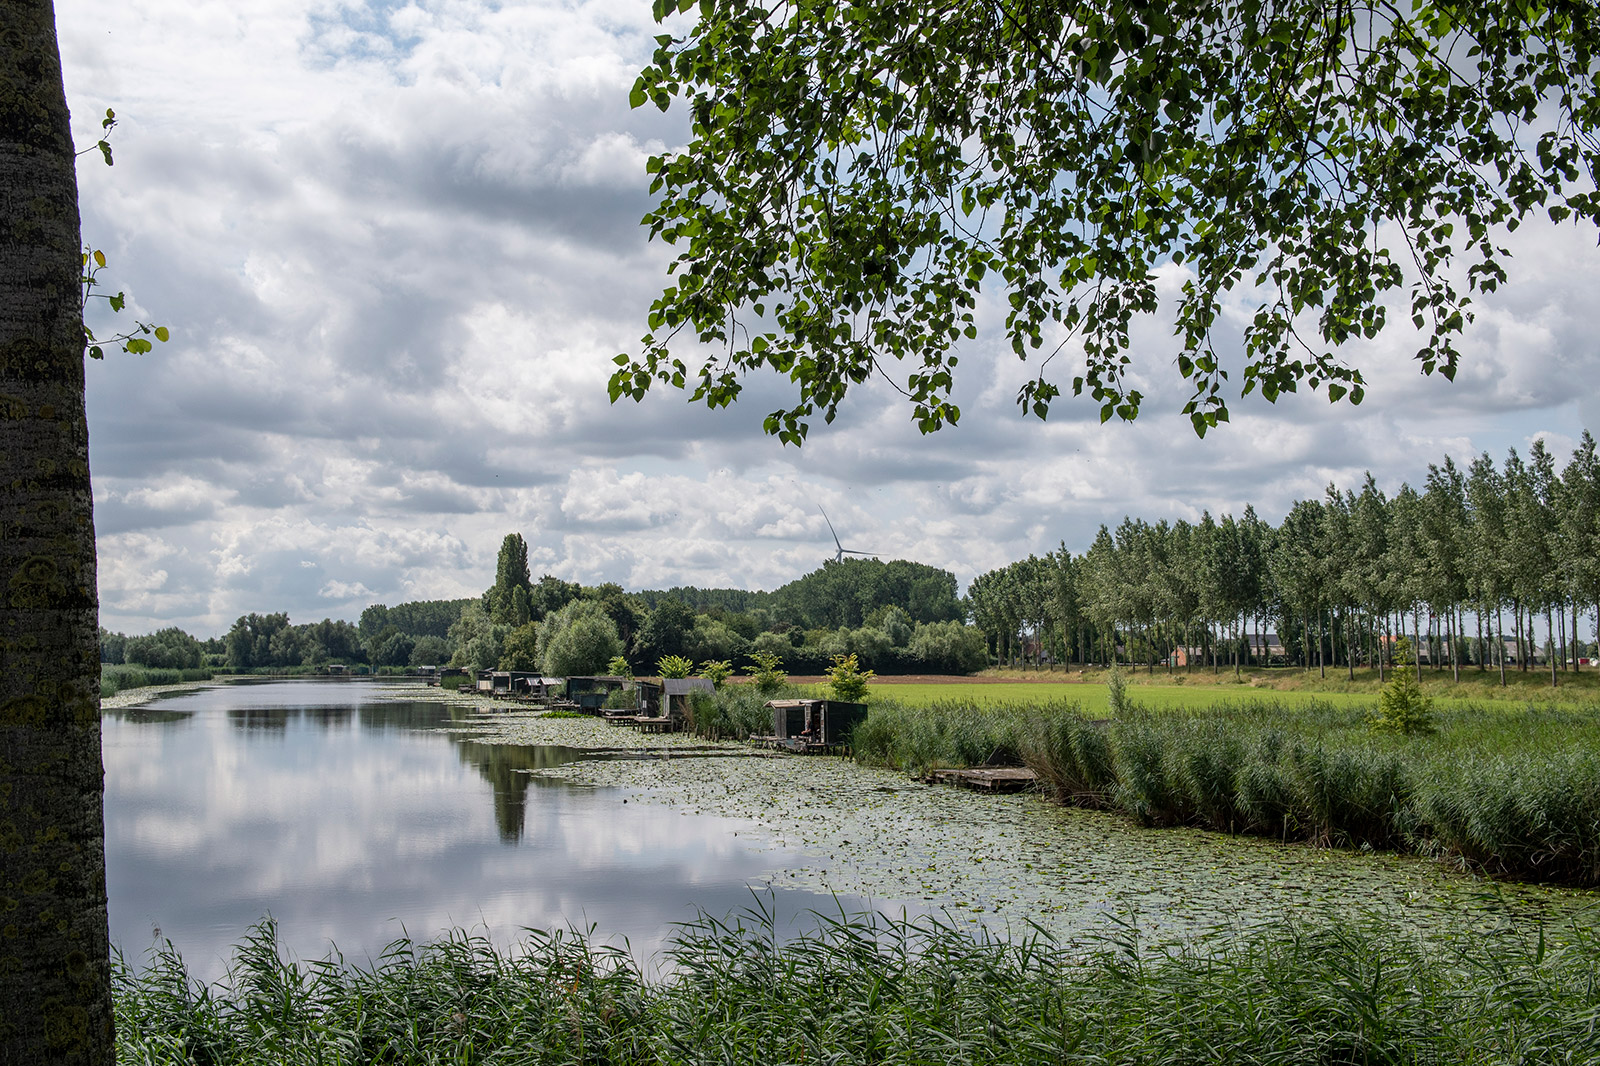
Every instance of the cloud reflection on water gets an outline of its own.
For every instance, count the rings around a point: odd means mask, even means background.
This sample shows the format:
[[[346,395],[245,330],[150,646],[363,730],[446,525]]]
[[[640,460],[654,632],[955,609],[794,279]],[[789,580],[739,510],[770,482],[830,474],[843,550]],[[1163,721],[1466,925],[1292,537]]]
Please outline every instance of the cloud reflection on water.
[[[108,882],[113,940],[137,960],[156,934],[172,939],[198,977],[215,978],[247,926],[269,913],[279,922],[281,941],[302,958],[321,957],[331,940],[352,961],[375,955],[402,932],[424,939],[452,926],[486,927],[497,943],[509,944],[521,929],[597,925],[607,937],[626,938],[643,957],[660,950],[673,922],[742,909],[775,868],[799,857],[752,850],[732,834],[750,827],[731,818],[688,817],[654,804],[626,804],[620,790],[577,787],[532,777],[521,770],[571,757],[566,752],[481,744],[431,727],[450,723],[450,710],[437,704],[360,703],[366,685],[301,683],[229,686],[165,701],[152,713],[107,715],[104,734]],[[834,908],[829,896],[780,891],[780,910],[792,916],[809,907]]]

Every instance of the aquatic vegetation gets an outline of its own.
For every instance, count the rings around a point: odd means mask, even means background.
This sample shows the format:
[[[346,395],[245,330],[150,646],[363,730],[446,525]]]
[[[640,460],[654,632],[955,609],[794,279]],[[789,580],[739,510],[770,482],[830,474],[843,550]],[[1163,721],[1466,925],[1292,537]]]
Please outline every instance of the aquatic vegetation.
[[[1590,886],[1600,883],[1600,721],[1590,712],[1559,708],[1465,707],[1427,714],[1428,731],[1372,731],[1362,708],[1326,703],[1287,705],[1258,701],[1196,710],[1145,711],[1129,707],[1110,721],[1087,719],[1070,705],[991,710],[957,702],[920,708],[876,707],[858,732],[854,755],[863,762],[911,771],[1006,761],[1030,766],[1054,798],[1067,805],[1118,810],[1146,826],[1189,826],[1328,846],[1385,848],[1439,855],[1496,874]]]
[[[164,668],[117,664],[101,664],[100,694],[103,699],[129,689],[156,686],[168,686],[187,682],[206,681],[212,679],[214,672],[211,668]]]
[[[1416,941],[1378,923],[1284,924],[1152,949],[1133,925],[1114,926],[1099,940],[1068,946],[1040,933],[1001,940],[929,919],[819,916],[813,932],[783,940],[758,900],[757,908],[730,920],[703,916],[680,927],[655,978],[624,951],[603,946],[584,933],[532,931],[509,951],[460,930],[429,944],[398,940],[367,966],[346,966],[338,956],[299,965],[284,958],[268,919],[238,947],[229,978],[210,987],[194,984],[170,944],[141,971],[117,960],[114,979],[119,1061],[155,1064],[437,1062],[669,1064],[722,1062],[1113,1063],[1580,1063],[1600,1057],[1600,986],[1592,979],[1600,950],[1583,927],[1521,931],[1508,922],[1487,933],[1462,927],[1448,945]]]

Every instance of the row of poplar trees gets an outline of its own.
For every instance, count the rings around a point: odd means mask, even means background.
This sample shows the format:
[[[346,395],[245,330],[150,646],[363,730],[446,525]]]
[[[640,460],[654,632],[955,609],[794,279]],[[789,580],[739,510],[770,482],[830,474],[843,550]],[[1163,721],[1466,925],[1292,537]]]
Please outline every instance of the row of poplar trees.
[[[985,573],[972,582],[967,596],[972,617],[1000,661],[1115,662],[1173,662],[1178,648],[1214,667],[1268,659],[1266,630],[1275,628],[1290,660],[1309,668],[1392,664],[1393,639],[1405,634],[1436,669],[1499,668],[1503,681],[1508,659],[1525,671],[1542,636],[1553,670],[1582,645],[1578,626],[1585,615],[1600,618],[1600,457],[1587,430],[1564,468],[1538,439],[1525,460],[1514,448],[1498,467],[1486,452],[1463,470],[1450,458],[1430,467],[1422,490],[1403,484],[1392,497],[1381,492],[1369,473],[1358,492],[1329,485],[1323,499],[1297,501],[1276,528],[1247,507],[1242,518],[1202,516],[1197,523],[1125,519],[1113,530],[1102,525],[1089,550],[1077,555],[1065,547]]]

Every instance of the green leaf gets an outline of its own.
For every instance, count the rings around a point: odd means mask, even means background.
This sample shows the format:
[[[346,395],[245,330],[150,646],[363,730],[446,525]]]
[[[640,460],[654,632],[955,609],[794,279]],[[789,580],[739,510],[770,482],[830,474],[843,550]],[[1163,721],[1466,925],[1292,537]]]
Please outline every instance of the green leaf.
[[[169,330],[163,326],[159,326],[154,329],[154,334],[159,341],[164,342],[168,342],[170,335]]]

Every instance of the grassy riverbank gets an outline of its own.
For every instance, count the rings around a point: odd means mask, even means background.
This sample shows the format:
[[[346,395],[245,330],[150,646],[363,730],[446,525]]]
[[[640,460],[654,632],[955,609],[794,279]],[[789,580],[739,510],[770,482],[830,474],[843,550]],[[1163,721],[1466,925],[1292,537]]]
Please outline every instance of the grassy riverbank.
[[[212,680],[215,675],[221,672],[209,668],[179,669],[159,668],[117,664],[101,664],[101,697],[106,698],[131,689]]]
[[[1600,719],[1591,713],[1559,707],[1462,707],[1439,712],[1435,732],[1421,737],[1373,734],[1361,709],[1319,701],[1297,704],[1266,700],[1192,710],[1128,711],[1108,721],[1087,716],[1075,703],[989,710],[957,702],[916,708],[879,703],[854,738],[858,760],[915,772],[934,767],[1021,762],[1033,768],[1058,802],[1123,812],[1145,826],[1186,826],[1334,846],[1386,848],[1448,858],[1494,874],[1585,886],[1600,885]]]
[[[1600,951],[1583,928],[1464,934],[1448,945],[1425,945],[1378,927],[1285,926],[1246,936],[1222,935],[1161,950],[1143,949],[1131,928],[1091,947],[1064,948],[1045,938],[995,942],[932,923],[823,921],[814,935],[780,943],[757,915],[748,927],[703,919],[684,928],[670,949],[666,978],[649,981],[632,958],[573,935],[532,934],[512,952],[460,933],[424,946],[400,940],[369,966],[293,965],[281,959],[271,924],[261,926],[240,946],[230,981],[198,988],[170,951],[140,973],[120,966],[115,974],[119,1062],[157,1064],[542,1063],[1138,1063],[1582,1063],[1600,1058],[1600,990],[1593,978]]]

